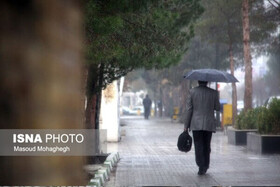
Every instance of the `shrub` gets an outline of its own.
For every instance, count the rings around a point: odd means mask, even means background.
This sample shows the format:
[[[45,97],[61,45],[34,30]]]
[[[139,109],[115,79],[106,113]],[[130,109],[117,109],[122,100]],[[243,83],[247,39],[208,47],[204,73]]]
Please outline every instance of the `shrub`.
[[[264,134],[280,134],[280,100],[278,99],[273,99],[271,103],[269,104],[268,108],[262,111],[258,117],[257,124],[259,133]]]
[[[234,126],[237,129],[257,129],[258,126],[257,125],[258,117],[261,112],[267,108],[264,107],[259,107],[257,108],[246,111],[248,112],[246,114],[243,110],[237,117],[236,122]]]
[[[257,124],[257,125],[259,133],[264,134],[266,133],[264,132],[267,132],[269,124],[268,126],[268,124],[270,117],[269,119],[268,109],[266,108],[264,108],[262,112],[261,111],[258,117]]]
[[[234,125],[234,128],[238,129],[242,129],[242,125],[243,127],[242,122],[245,117],[245,113],[243,109],[237,117]]]

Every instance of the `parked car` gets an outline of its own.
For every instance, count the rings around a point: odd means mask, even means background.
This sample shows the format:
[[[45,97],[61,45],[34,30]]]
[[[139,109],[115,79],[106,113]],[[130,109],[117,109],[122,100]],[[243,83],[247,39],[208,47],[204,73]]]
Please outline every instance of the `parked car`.
[[[131,111],[131,115],[140,115],[144,114],[144,110],[143,106],[135,106]]]
[[[125,115],[131,115],[132,111],[129,107],[123,106],[121,107],[122,113],[120,114]]]
[[[280,95],[276,96],[270,96],[265,102],[264,106],[265,106],[267,109],[269,105],[272,101],[272,100],[276,98],[276,99],[280,99]]]
[[[124,115],[140,115],[144,114],[144,110],[143,106],[135,106],[134,108],[130,109],[129,107],[123,106],[121,108],[121,114]]]

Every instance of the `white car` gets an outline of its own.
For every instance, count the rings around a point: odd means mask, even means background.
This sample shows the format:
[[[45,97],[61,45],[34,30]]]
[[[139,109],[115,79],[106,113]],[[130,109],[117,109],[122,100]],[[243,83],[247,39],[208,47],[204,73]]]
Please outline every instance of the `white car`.
[[[122,112],[120,113],[123,115],[131,115],[132,111],[129,107],[123,106],[121,108]]]
[[[129,114],[134,115],[140,115],[144,114],[144,110],[143,106],[138,106],[134,107],[130,112],[132,112]]]
[[[274,98],[279,99],[280,99],[280,96],[270,96],[265,102],[264,106],[268,108],[269,104],[271,103]]]

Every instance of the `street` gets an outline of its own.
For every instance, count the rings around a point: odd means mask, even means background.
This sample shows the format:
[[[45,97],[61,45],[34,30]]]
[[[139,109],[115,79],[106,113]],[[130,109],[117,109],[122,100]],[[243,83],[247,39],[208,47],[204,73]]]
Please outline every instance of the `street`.
[[[124,118],[121,120],[122,130],[122,140],[118,143],[109,143],[107,148],[114,148],[119,152],[121,158],[113,172],[111,174],[110,179],[105,186],[216,186],[251,185],[255,186],[266,185],[280,185],[280,155],[259,155],[246,151],[246,147],[227,144],[227,136],[222,132],[216,132],[212,137],[212,145],[210,167],[205,176],[197,176],[198,167],[196,166],[193,146],[191,151],[187,153],[180,152],[177,148],[177,139],[183,128],[183,124],[177,123],[172,123],[170,119],[164,118],[153,118],[147,121],[142,117],[134,117]]]

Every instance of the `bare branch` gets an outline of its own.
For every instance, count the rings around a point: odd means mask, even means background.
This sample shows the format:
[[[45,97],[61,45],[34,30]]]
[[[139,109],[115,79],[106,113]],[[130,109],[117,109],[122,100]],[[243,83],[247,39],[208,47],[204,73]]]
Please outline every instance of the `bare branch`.
[[[279,1],[278,3],[277,0],[273,0],[273,2],[277,4],[279,7],[280,5]]]
[[[268,0],[269,3],[276,9],[280,12],[280,8],[279,7],[280,3],[279,3],[274,0],[273,1],[272,3],[271,0]],[[279,6],[274,6],[276,5],[273,3],[275,3]]]

